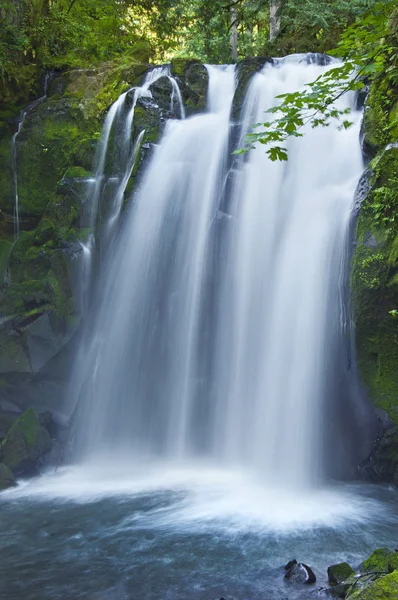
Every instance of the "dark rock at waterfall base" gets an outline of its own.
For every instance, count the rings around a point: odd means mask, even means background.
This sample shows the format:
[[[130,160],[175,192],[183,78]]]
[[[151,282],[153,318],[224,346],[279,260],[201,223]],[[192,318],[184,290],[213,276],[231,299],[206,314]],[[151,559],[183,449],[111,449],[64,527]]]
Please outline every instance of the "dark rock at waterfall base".
[[[52,449],[52,441],[49,433],[41,424],[34,410],[30,408],[23,413],[21,417],[16,420],[2,442],[0,448],[0,461],[6,465],[16,476],[23,475],[31,476],[37,474],[37,465],[39,460]]]
[[[5,465],[2,463],[0,463],[0,491],[7,489],[16,485],[15,479],[13,474],[9,468]]]
[[[398,485],[398,429],[396,425],[390,421],[386,422],[384,421],[381,426],[381,430],[377,438],[369,456],[364,462],[359,465],[359,471],[363,477],[372,481],[379,482],[388,482]]]
[[[314,584],[316,581],[316,577],[314,573],[311,568],[307,565],[303,563],[297,563],[297,561],[289,561],[293,564],[288,570],[287,568],[284,578],[288,579],[295,583],[310,584]]]
[[[351,576],[355,573],[351,566],[348,563],[345,562],[337,564],[331,566],[327,568],[328,578],[329,584],[335,586],[340,584]]]
[[[284,567],[286,571],[288,571],[294,566],[298,564],[298,561],[296,559],[292,559]]]

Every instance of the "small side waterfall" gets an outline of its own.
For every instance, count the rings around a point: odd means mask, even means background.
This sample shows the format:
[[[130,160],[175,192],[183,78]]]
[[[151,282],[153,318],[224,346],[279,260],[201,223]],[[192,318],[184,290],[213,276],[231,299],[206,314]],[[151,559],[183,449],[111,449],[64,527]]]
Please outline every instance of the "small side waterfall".
[[[354,111],[352,128],[341,132],[331,128],[306,130],[304,138],[289,141],[289,162],[271,163],[261,148],[243,157],[231,159],[230,113],[235,89],[235,67],[209,67],[208,112],[182,121],[168,121],[161,144],[156,148],[132,207],[123,224],[114,253],[101,284],[101,294],[79,364],[78,387],[72,401],[79,399],[76,452],[87,459],[146,457],[183,460],[205,457],[215,463],[243,466],[256,471],[269,483],[305,488],[319,481],[325,473],[324,440],[328,427],[326,406],[336,401],[335,377],[339,345],[345,334],[342,322],[342,285],[350,219],[357,182],[363,168],[359,142],[360,114]],[[253,77],[243,108],[240,140],[282,93],[297,90],[330,67],[312,56],[307,61],[295,56],[267,66]],[[124,187],[134,150],[130,151],[113,198],[118,207],[118,186]],[[110,109],[102,140],[126,99],[125,95]],[[354,98],[348,94],[339,100],[340,104],[354,107]],[[134,101],[125,123],[133,119]]]
[[[18,122],[16,133],[13,135],[11,145],[11,153],[12,161],[11,165],[12,171],[13,188],[14,198],[14,238],[15,242],[19,239],[20,229],[19,200],[18,187],[17,154],[17,139],[23,127],[26,118],[33,109],[47,99],[47,95],[48,85],[52,74],[46,73],[44,81],[44,92],[42,96],[30,104],[26,109],[21,112]]]
[[[180,91],[176,80],[171,76],[170,67],[166,65],[151,69],[146,75],[141,86],[132,88],[121,94],[108,110],[102,129],[94,161],[93,170],[94,176],[90,181],[91,185],[86,200],[86,212],[85,221],[89,230],[88,237],[81,241],[83,253],[83,267],[82,276],[85,282],[84,287],[88,291],[92,286],[93,266],[96,244],[97,233],[100,233],[102,248],[107,247],[115,236],[127,186],[137,160],[145,131],[141,131],[133,142],[133,129],[135,111],[139,98],[152,99],[151,86],[162,77],[167,77],[172,86],[172,93],[170,99],[170,109],[174,112],[176,102],[181,119],[185,119],[185,112]],[[101,226],[97,232],[100,219]]]

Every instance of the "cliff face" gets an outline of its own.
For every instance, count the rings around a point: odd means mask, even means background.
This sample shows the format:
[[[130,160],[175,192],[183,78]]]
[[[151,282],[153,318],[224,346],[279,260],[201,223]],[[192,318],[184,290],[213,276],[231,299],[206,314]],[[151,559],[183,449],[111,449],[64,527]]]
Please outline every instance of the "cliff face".
[[[84,242],[90,233],[88,216],[95,154],[105,116],[111,104],[125,91],[140,84],[149,65],[144,63],[125,64],[107,63],[93,69],[54,74],[48,80],[47,95],[29,105],[19,122],[15,110],[8,108],[0,114],[0,399],[17,400],[22,408],[33,405],[39,408],[62,409],[62,398],[68,364],[75,351],[75,343],[81,318],[81,285]],[[126,188],[125,204],[131,196],[139,169],[161,133],[166,120],[170,116],[170,82],[163,76],[154,86],[152,101],[140,99],[135,110],[133,140],[145,129],[138,163]],[[172,63],[172,74],[177,77],[188,114],[206,110],[207,71],[199,61],[178,60]],[[18,202],[19,232],[17,231],[16,204]],[[19,133],[15,136],[19,124]]]
[[[381,430],[370,460],[364,466],[365,473],[375,479],[398,482],[398,312],[398,174],[398,89],[392,85],[390,80],[385,77],[378,80],[372,85],[365,105],[363,149],[370,159],[363,181],[365,193],[359,212],[356,228],[356,243],[352,266],[351,278],[358,365],[362,381],[365,385],[372,403],[380,410]]]

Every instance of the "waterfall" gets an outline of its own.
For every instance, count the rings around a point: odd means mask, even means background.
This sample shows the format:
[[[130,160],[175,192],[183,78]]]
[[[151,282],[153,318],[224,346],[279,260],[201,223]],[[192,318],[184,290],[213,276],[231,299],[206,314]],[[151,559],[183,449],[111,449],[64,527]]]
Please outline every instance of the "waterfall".
[[[12,160],[11,164],[13,185],[14,205],[14,241],[19,240],[20,228],[19,201],[18,186],[17,157],[17,140],[23,127],[26,118],[34,108],[47,99],[48,84],[49,84],[51,78],[51,74],[47,73],[44,80],[44,91],[43,95],[33,102],[24,110],[21,113],[18,120],[16,133],[13,135],[11,143],[11,156]]]
[[[185,112],[180,91],[176,80],[171,76],[170,67],[166,65],[151,69],[146,75],[141,86],[131,88],[119,96],[109,109],[104,122],[94,161],[92,185],[86,201],[87,211],[87,222],[90,232],[88,238],[84,244],[85,251],[89,253],[90,258],[87,262],[91,263],[91,258],[95,247],[96,227],[100,216],[105,213],[101,235],[103,241],[111,239],[114,234],[121,211],[126,188],[137,160],[143,137],[144,131],[139,134],[133,144],[133,129],[135,109],[140,98],[152,99],[151,86],[162,77],[167,77],[172,86],[172,92],[170,100],[170,108],[173,112],[176,100],[180,119],[185,119]],[[101,199],[109,193],[110,186],[112,199],[109,206],[101,206]]]
[[[216,463],[242,466],[260,473],[266,482],[305,488],[319,481],[325,473],[324,440],[329,434],[325,406],[336,401],[334,383],[339,345],[344,336],[342,321],[342,286],[354,192],[363,167],[359,142],[360,114],[354,110],[352,128],[341,132],[334,128],[306,129],[304,137],[288,142],[289,162],[272,164],[261,147],[245,156],[232,159],[230,114],[235,90],[235,67],[209,67],[208,111],[204,114],[168,122],[162,139],[149,164],[134,203],[124,221],[114,252],[101,284],[101,295],[93,309],[95,316],[79,366],[79,402],[76,449],[85,459],[146,457],[188,461],[202,456]],[[264,111],[275,104],[275,96],[299,89],[331,67],[298,57],[276,61],[254,76],[246,95],[241,122],[241,142],[253,123],[265,120]],[[354,97],[348,93],[339,102],[354,109]]]

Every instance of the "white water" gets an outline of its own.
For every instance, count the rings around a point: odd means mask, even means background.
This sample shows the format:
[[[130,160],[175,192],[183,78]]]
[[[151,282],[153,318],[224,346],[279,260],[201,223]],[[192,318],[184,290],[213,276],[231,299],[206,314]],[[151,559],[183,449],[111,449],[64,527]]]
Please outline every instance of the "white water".
[[[114,189],[110,206],[104,207],[107,213],[103,223],[102,236],[108,240],[114,235],[116,226],[122,209],[125,191],[136,162],[144,134],[142,131],[133,144],[133,129],[135,109],[140,98],[152,98],[151,86],[162,77],[167,77],[172,85],[172,92],[170,100],[170,106],[172,111],[176,100],[181,119],[185,119],[185,112],[180,91],[177,83],[171,75],[169,66],[155,67],[147,73],[141,86],[133,88],[123,93],[112,105],[106,115],[96,153],[94,168],[94,184],[88,196],[87,202],[88,208],[88,223],[91,233],[91,238],[84,246],[91,254],[95,246],[95,230],[101,209],[100,205],[105,186],[114,179]],[[127,108],[127,100],[130,95],[130,106]],[[111,138],[114,133],[115,140]]]
[[[230,171],[230,115],[235,79],[233,67],[208,67],[210,82],[207,114],[168,123],[162,142],[156,150],[122,232],[103,286],[95,322],[78,370],[79,405],[77,439],[80,457],[154,459],[191,461],[205,455],[214,465],[226,465],[256,473],[267,485],[309,489],[325,472],[324,437],[328,424],[324,417],[326,404],[334,398],[331,392],[337,340],[341,338],[342,284],[349,222],[355,189],[363,165],[358,141],[360,113],[353,113],[354,126],[343,133],[332,128],[306,131],[303,139],[289,141],[289,163],[271,163],[261,148],[238,160]],[[278,94],[298,89],[329,68],[290,60],[265,69],[254,77],[244,105],[242,136],[273,105]],[[346,107],[354,99],[347,95],[340,102]]]

